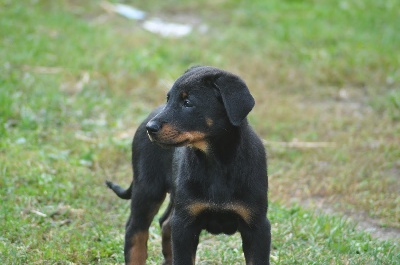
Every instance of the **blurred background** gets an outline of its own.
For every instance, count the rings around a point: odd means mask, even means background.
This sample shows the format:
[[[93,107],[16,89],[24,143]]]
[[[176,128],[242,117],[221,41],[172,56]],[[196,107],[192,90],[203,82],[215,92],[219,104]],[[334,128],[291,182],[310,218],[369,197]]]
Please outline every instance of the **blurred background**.
[[[270,198],[269,217],[273,224],[273,243],[272,260],[275,264],[399,264],[400,211],[400,3],[395,0],[378,1],[368,0],[272,0],[268,1],[210,0],[188,1],[167,0],[125,1],[30,0],[20,1],[0,0],[0,231],[0,260],[4,264],[90,264],[122,264],[124,223],[128,215],[129,203],[118,199],[103,184],[106,178],[128,187],[132,177],[130,165],[130,143],[136,128],[152,109],[165,101],[166,93],[177,78],[188,68],[195,65],[210,65],[233,72],[245,80],[256,100],[256,106],[248,118],[264,142],[268,151]],[[197,259],[199,264],[244,264],[239,237],[214,237],[204,234]],[[156,223],[152,226],[149,248],[149,264],[159,264],[161,260],[159,228]]]

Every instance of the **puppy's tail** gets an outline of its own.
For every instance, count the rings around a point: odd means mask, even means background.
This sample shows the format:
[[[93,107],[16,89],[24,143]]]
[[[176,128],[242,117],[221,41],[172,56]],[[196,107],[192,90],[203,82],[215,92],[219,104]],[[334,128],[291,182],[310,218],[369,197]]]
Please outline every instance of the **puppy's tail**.
[[[112,181],[106,181],[105,183],[119,198],[127,200],[131,199],[132,195],[132,189],[133,181],[131,184],[129,188],[128,189],[124,189],[120,186],[111,182]]]

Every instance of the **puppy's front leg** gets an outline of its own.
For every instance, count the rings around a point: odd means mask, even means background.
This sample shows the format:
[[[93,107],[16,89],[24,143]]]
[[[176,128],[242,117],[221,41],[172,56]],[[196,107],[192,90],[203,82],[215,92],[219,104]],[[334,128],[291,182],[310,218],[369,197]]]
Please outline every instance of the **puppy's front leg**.
[[[171,218],[172,240],[173,262],[174,265],[184,265],[195,264],[197,246],[198,246],[201,229],[192,223],[188,223],[188,218],[181,217],[174,213]]]
[[[269,265],[270,252],[271,240],[271,229],[269,221],[267,218],[261,218],[258,222],[254,223],[250,226],[241,227],[240,231],[243,243],[243,250],[245,257],[247,265]]]

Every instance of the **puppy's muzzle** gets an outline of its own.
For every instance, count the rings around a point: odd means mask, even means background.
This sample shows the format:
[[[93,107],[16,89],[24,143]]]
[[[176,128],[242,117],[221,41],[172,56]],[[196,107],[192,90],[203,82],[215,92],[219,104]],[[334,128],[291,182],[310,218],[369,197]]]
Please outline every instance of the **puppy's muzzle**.
[[[147,133],[151,141],[154,141],[154,137],[160,132],[162,126],[157,122],[152,120],[150,120],[146,125],[146,127]]]

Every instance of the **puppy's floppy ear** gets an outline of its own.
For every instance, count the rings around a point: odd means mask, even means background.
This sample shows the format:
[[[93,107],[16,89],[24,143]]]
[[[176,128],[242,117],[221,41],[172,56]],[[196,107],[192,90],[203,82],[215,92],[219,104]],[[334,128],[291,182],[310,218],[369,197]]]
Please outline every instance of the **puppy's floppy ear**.
[[[221,95],[222,99],[224,105],[229,119],[232,125],[239,126],[241,122],[245,119],[249,112],[251,111],[255,104],[254,98],[251,95],[247,86],[243,80],[237,76],[226,72],[216,75],[214,80],[214,84],[218,89]]]

